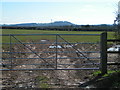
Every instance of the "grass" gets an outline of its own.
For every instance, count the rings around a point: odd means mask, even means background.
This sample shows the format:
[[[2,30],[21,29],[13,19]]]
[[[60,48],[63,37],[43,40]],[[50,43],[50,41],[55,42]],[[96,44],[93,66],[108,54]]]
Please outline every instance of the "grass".
[[[108,70],[108,73],[104,75],[101,78],[98,79],[100,81],[103,82],[103,85],[107,85],[108,84],[108,86],[113,88],[120,88],[120,70],[117,71],[113,71],[113,70]],[[98,76],[99,74],[101,74],[101,71],[97,71],[93,73],[93,75],[94,77]],[[105,83],[104,82],[105,82]],[[107,82],[107,83],[106,83]],[[109,85],[110,85],[110,86]]]
[[[50,88],[50,86],[47,82],[49,79],[47,77],[43,76],[38,76],[37,78],[36,76],[36,81],[38,85],[39,88]]]
[[[118,71],[108,70],[107,74],[104,74],[103,77],[106,77],[113,73],[118,72],[120,71]],[[93,73],[93,76],[97,76],[97,75],[101,74],[101,71],[97,71]]]
[[[95,31],[96,32],[90,31],[91,32],[85,31],[56,31],[42,30],[30,30],[16,29],[3,29],[2,32],[2,34],[100,34],[103,32],[97,32]],[[98,36],[61,36],[63,37],[70,42],[99,42],[99,38],[101,37]],[[24,42],[34,40],[34,41],[38,41],[42,39],[55,40],[55,36],[15,36]],[[3,36],[2,38],[2,42],[5,43],[9,43],[10,39],[9,36]],[[111,32],[108,32],[108,37],[109,39],[114,38],[113,35],[115,33]],[[12,37],[12,42],[16,42],[17,41],[13,38]],[[61,40],[60,37],[59,40]]]

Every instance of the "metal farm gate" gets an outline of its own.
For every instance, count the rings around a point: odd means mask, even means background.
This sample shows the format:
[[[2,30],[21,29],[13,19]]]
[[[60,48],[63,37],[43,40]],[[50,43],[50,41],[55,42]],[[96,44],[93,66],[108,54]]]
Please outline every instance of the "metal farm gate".
[[[107,52],[106,54],[107,47],[106,49],[107,43],[107,34],[105,33],[101,33],[103,34],[2,34],[3,40],[6,36],[8,41],[7,43],[3,41],[3,43],[1,43],[3,48],[2,50],[1,66],[0,70],[5,71],[11,71],[18,70],[16,71],[23,70],[101,70],[103,75],[104,74],[107,72]],[[94,36],[100,40],[96,43],[91,41],[92,42],[80,42],[79,40],[81,39],[93,37]],[[76,38],[76,41],[71,41],[70,38]],[[34,38],[37,38],[37,40],[34,40]]]

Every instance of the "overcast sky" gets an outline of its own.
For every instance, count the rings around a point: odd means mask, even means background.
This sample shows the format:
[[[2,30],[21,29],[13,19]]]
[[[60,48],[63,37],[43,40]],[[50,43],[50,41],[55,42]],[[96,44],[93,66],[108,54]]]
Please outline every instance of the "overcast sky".
[[[117,9],[117,4],[119,0],[1,0],[0,6],[1,6],[0,12],[2,13],[0,17],[1,17],[0,25],[1,24],[8,24],[25,23],[48,23],[56,21],[67,21],[72,22],[72,23],[81,25],[82,24],[113,24],[115,17],[115,13],[114,13]]]

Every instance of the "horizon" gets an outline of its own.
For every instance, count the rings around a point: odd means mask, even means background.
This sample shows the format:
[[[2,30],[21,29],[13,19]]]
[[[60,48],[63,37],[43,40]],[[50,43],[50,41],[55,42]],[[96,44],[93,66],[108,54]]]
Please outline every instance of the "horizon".
[[[18,0],[18,2],[14,0],[2,0],[2,9],[1,11],[2,13],[1,17],[2,21],[1,20],[0,24],[12,24],[29,23],[49,23],[57,21],[66,21],[71,22],[75,24],[81,25],[85,25],[90,24],[88,25],[105,24],[113,24],[116,17],[116,16],[114,13],[117,6],[114,6],[114,4],[117,4],[119,0],[111,0],[113,1],[105,0],[98,1],[94,0],[83,0],[85,1],[79,0],[80,1],[76,0],[74,2],[70,0],[71,1],[66,0],[68,1],[63,0],[61,1],[58,0],[58,2],[54,0],[48,1],[49,0],[43,1],[42,0],[38,2],[35,0],[36,1],[31,0],[24,2],[23,1],[25,0],[20,1]]]
[[[33,24],[48,24],[58,22],[68,22],[73,24],[75,23],[71,23],[73,22],[65,21],[56,21],[52,22],[42,23],[36,23],[34,22]],[[24,24],[31,24],[33,23],[31,22],[27,23],[21,23],[9,24],[0,24],[1,25],[11,25]],[[76,25],[105,25],[103,24],[105,23],[101,24],[75,24]],[[112,24],[105,24],[106,25],[114,25]]]

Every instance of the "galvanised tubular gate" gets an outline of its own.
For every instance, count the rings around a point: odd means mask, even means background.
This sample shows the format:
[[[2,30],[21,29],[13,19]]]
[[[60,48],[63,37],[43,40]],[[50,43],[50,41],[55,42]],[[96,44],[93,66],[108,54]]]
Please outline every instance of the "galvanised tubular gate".
[[[11,69],[0,69],[0,70],[5,71],[14,70],[12,71],[17,70],[101,70],[102,74],[108,73],[107,72],[107,33],[105,32],[101,34],[1,34],[0,36],[9,36],[10,38],[10,43],[0,43],[3,44],[8,44],[9,46],[9,52],[0,52],[1,53],[6,53],[10,54],[10,58],[6,58],[11,61],[10,66],[11,64]],[[61,69],[57,67],[58,65],[57,59],[58,61],[58,59],[62,59],[63,58],[58,58],[58,53],[62,53],[60,51],[59,52],[57,47],[60,42],[58,42],[58,37],[62,39],[65,43],[66,44],[70,45],[70,46],[74,43],[70,43],[62,37],[60,36],[64,36],[62,35],[66,36],[70,35],[69,36],[75,35],[73,36],[98,36],[102,37],[100,39],[100,51],[80,51],[73,47],[71,47],[77,51],[77,52],[83,56],[84,57],[72,57],[73,59],[80,58],[86,58],[88,61],[92,57],[88,57],[82,53],[90,53],[88,52],[96,53],[100,53],[100,58],[100,63],[90,63],[84,65],[99,65],[99,68],[63,68]],[[49,59],[47,58],[43,58],[39,55],[38,54],[38,53],[33,51],[32,49],[25,45],[27,44],[31,44],[29,43],[24,43],[20,40],[17,38],[15,37],[18,36],[43,36],[45,35],[49,36],[51,35],[56,36],[55,42],[56,48],[56,52],[55,50],[56,55],[54,59],[56,60],[56,63],[55,64],[49,63],[45,60],[47,59]],[[12,69],[13,61],[15,59],[17,59],[15,58],[11,58],[14,56],[11,56],[15,53],[23,53],[21,52],[12,52],[12,45],[15,44],[19,44],[17,45],[21,44],[26,48],[30,50],[32,52],[22,52],[25,53],[33,53],[37,56],[39,57],[37,58],[17,58],[18,59],[40,59],[44,61],[45,63],[44,65],[55,65],[55,67],[51,68],[46,68],[30,69]],[[19,42],[20,43],[12,43],[12,38],[13,38]],[[42,65],[44,64],[21,64],[24,65]],[[58,64],[61,65],[75,65],[73,64]],[[50,52],[54,53],[54,51],[45,51],[47,52],[45,53]],[[99,57],[95,57],[93,58],[92,59],[94,59],[98,59]],[[31,43],[34,44],[40,44],[38,43]],[[74,50],[73,52],[69,52],[71,53],[75,53]],[[13,64],[16,65],[22,65],[20,64]],[[52,59],[52,58],[48,58],[50,59]],[[88,44],[90,43],[85,43]],[[1,60],[3,59],[2,57]],[[68,53],[67,51],[66,53]],[[2,61],[1,62],[2,64]]]

